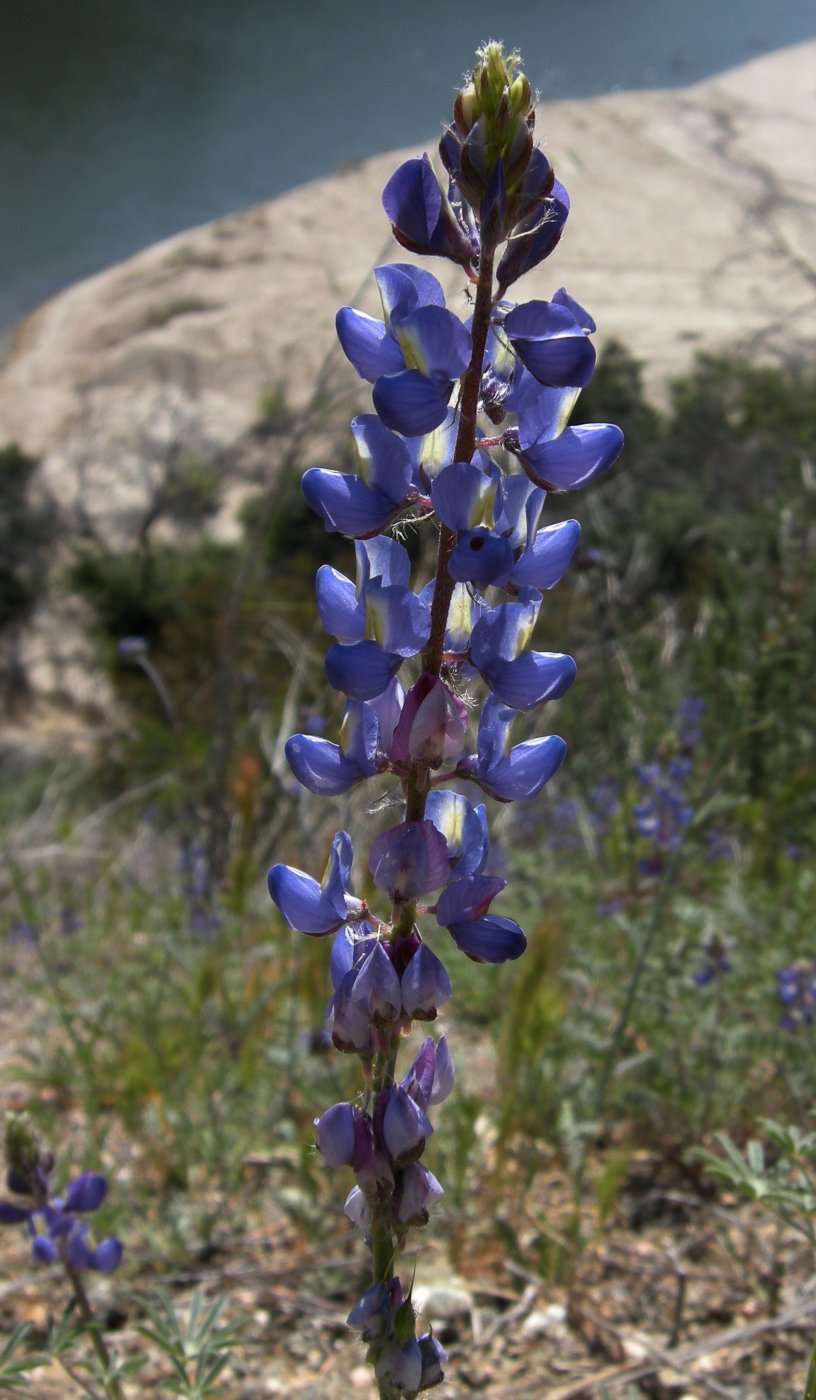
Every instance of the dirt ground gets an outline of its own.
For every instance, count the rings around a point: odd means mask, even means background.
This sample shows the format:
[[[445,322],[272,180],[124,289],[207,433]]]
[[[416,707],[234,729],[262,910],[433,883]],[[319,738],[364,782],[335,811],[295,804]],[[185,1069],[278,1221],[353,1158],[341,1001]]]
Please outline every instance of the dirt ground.
[[[507,1259],[500,1231],[488,1220],[423,1250],[417,1262],[417,1290],[425,1286],[425,1313],[449,1353],[446,1381],[433,1393],[441,1400],[682,1400],[801,1400],[809,1352],[816,1329],[816,1277],[809,1247],[758,1209],[697,1183],[678,1167],[643,1153],[632,1164],[609,1224],[588,1241],[572,1288],[548,1283],[530,1269]],[[361,1244],[339,1223],[327,1244],[305,1244],[270,1200],[263,1227],[251,1236],[226,1240],[206,1260],[192,1259],[183,1273],[167,1274],[158,1259],[131,1258],[130,1279],[99,1280],[94,1299],[113,1350],[128,1353],[145,1345],[134,1329],[137,1309],[125,1281],[139,1292],[160,1283],[183,1313],[194,1288],[201,1287],[211,1300],[226,1293],[228,1318],[245,1318],[244,1345],[220,1379],[217,1394],[227,1400],[297,1397],[301,1400],[374,1400],[375,1394],[359,1343],[344,1326],[349,1306],[367,1284]],[[0,1335],[23,1319],[41,1329],[62,1292],[55,1272],[33,1268],[23,1233],[5,1228],[0,1235]],[[559,1211],[568,1207],[567,1182],[555,1169],[536,1185],[542,1199],[528,1203],[529,1220],[540,1222],[545,1203],[547,1227],[557,1239]],[[57,1364],[35,1373],[26,1391],[37,1400],[71,1400],[81,1393]],[[166,1363],[153,1354],[135,1382],[125,1385],[127,1397],[168,1397]]]

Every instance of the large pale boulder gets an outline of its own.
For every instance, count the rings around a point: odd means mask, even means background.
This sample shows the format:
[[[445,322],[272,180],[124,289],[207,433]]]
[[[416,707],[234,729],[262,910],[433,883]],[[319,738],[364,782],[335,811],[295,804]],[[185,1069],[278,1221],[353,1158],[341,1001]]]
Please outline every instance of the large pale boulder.
[[[405,258],[391,239],[378,196],[395,163],[407,152],[380,156],[263,205],[168,240],[60,294],[19,325],[0,371],[0,443],[12,439],[41,459],[44,482],[63,507],[68,532],[80,518],[114,546],[131,539],[168,454],[184,438],[199,452],[217,454],[247,440],[264,390],[279,384],[295,409],[308,402],[320,366],[333,351],[335,309],[348,300],[375,310],[370,270],[377,261]],[[520,285],[521,298],[548,296],[562,284],[594,313],[603,338],[619,337],[645,362],[648,385],[655,393],[701,349],[735,347],[758,359],[812,355],[816,342],[816,41],[776,53],[684,90],[636,92],[542,105],[537,130],[573,200],[567,231],[555,256]],[[41,691],[58,685],[83,697],[82,663],[72,678],[54,662],[62,643],[77,648],[77,628],[64,627],[53,604],[40,632],[32,632],[30,663]],[[441,260],[434,265],[456,310],[464,307],[461,275]],[[334,380],[360,394],[350,370],[339,363]],[[228,508],[217,528],[230,529]]]

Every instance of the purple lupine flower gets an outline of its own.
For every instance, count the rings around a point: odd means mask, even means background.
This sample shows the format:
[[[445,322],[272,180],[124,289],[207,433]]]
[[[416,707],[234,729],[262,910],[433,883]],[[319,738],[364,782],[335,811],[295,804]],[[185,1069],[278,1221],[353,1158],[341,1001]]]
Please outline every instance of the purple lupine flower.
[[[370,1116],[358,1107],[347,1103],[338,1103],[328,1110],[315,1122],[316,1144],[328,1165],[335,1167],[350,1166],[354,1168],[359,1180],[375,1179],[383,1174],[383,1166],[378,1162]],[[385,1175],[389,1174],[386,1166]]]
[[[380,1283],[372,1285],[353,1307],[347,1318],[348,1325],[360,1332],[363,1341],[370,1342],[388,1333],[401,1299],[401,1290],[398,1279],[394,1279],[389,1286]]]
[[[412,253],[444,256],[470,269],[478,250],[478,243],[470,234],[456,212],[434,173],[429,159],[426,155],[405,162],[396,170],[383,191],[382,202],[396,240]]]
[[[427,642],[430,629],[430,613],[427,601],[410,590],[410,561],[404,548],[395,541],[380,536],[373,540],[356,542],[358,585],[328,565],[321,566],[316,579],[318,607],[324,628],[339,641],[327,651],[325,667],[330,684],[354,700],[373,700],[386,690],[405,658],[416,654]]]
[[[482,873],[488,856],[489,840],[486,809],[482,804],[475,808],[461,793],[445,789],[437,789],[429,794],[426,803],[426,816],[446,840],[451,878],[460,879],[464,876]]]
[[[451,980],[443,964],[426,944],[422,943],[415,951],[400,979],[402,1006],[403,1013],[407,1020],[434,1020],[441,1006],[447,1003],[452,994]]]
[[[378,1380],[388,1380],[402,1395],[416,1395],[421,1382],[423,1370],[423,1355],[419,1342],[415,1337],[402,1344],[396,1341],[390,1341],[385,1344],[375,1365],[375,1374]]]
[[[428,819],[417,822],[405,821],[381,833],[372,844],[369,861],[372,876],[377,887],[388,895],[392,903],[422,897],[442,887],[450,877],[450,862],[445,838]]]
[[[344,1212],[352,1223],[360,1230],[363,1235],[367,1236],[371,1226],[371,1208],[363,1192],[359,1186],[355,1186],[349,1193],[344,1206]]]
[[[426,1038],[416,1055],[411,1067],[402,1082],[402,1086],[424,1110],[441,1102],[452,1092],[454,1080],[454,1068],[446,1037],[442,1036],[437,1043],[430,1037]]]
[[[462,751],[467,730],[467,710],[464,704],[438,676],[428,676],[423,674],[406,694],[399,720],[394,729],[388,758],[396,765],[409,765],[413,762],[434,769],[439,768],[444,760],[459,755]]]
[[[502,328],[518,358],[538,382],[548,387],[584,387],[591,379],[595,366],[596,352],[588,336],[595,328],[594,323],[575,313],[575,305],[562,289],[550,302],[534,301],[513,307],[502,316]]]
[[[404,441],[385,428],[377,415],[364,415],[351,420],[360,474],[343,473],[323,468],[309,468],[302,477],[302,489],[308,504],[324,520],[325,529],[358,538],[371,538],[388,526],[401,511],[416,500],[417,494],[411,457]]]
[[[381,1124],[377,1125],[386,1151],[395,1165],[404,1165],[421,1157],[427,1138],[433,1133],[433,1127],[424,1111],[408,1091],[400,1086],[393,1086],[389,1091],[385,1101]]]
[[[54,1263],[62,1259],[70,1269],[78,1272],[88,1268],[106,1274],[114,1272],[122,1259],[124,1247],[118,1239],[111,1237],[91,1246],[89,1225],[79,1215],[93,1212],[99,1208],[107,1195],[108,1185],[105,1177],[86,1171],[68,1185],[64,1198],[52,1198],[44,1182],[37,1191],[37,1198],[32,1206],[24,1207],[0,1200],[0,1224],[26,1223],[31,1236],[33,1258],[39,1262]],[[10,1187],[24,1194],[31,1194],[32,1185],[10,1172]]]
[[[532,800],[538,794],[562,764],[566,755],[566,744],[557,736],[548,736],[531,739],[511,747],[509,741],[512,726],[518,716],[518,711],[508,708],[493,694],[485,703],[479,725],[476,755],[461,762],[457,770],[460,775],[478,783],[485,791],[500,801]]]
[[[508,243],[497,269],[498,296],[502,299],[508,287],[550,255],[560,240],[569,213],[570,203],[566,189],[558,180],[554,179],[550,193],[523,215],[514,231],[512,242]],[[543,155],[539,150],[534,156]]]
[[[18,919],[11,927],[8,935],[10,943],[19,945],[33,947],[39,940],[39,928],[29,919]]]
[[[381,321],[346,306],[337,314],[336,327],[341,346],[359,375],[373,383],[373,404],[385,427],[410,437],[432,431],[446,419],[453,385],[466,368],[470,357],[470,335],[456,316],[445,308],[442,287],[431,274],[409,265],[394,265],[378,268],[375,273],[385,318]]]
[[[780,1023],[783,1029],[793,1031],[812,1025],[816,1020],[816,960],[801,959],[778,971],[778,995],[785,1011]]]
[[[522,476],[502,478],[494,470],[491,474],[473,463],[453,463],[440,472],[431,486],[431,503],[442,522],[457,533],[457,544],[447,564],[450,576],[460,582],[470,582],[479,587],[512,585],[549,590],[560,581],[581,536],[578,522],[571,520],[537,531],[537,525],[546,493]]]
[[[376,710],[370,703],[350,701],[347,707],[338,745],[315,735],[295,734],[286,741],[285,754],[290,768],[300,784],[317,795],[328,796],[340,795],[356,784],[372,777],[386,766],[387,760],[381,749],[381,730]]]
[[[702,960],[700,965],[693,974],[693,981],[699,987],[705,987],[731,971],[733,966],[730,956],[730,951],[727,941],[715,934],[708,937],[702,944],[700,950]]]
[[[390,1025],[398,1020],[402,1005],[402,999],[400,979],[382,943],[375,942],[356,970],[351,996],[352,1002],[364,1005],[367,1018],[371,1026],[380,1027]]]
[[[489,876],[470,876],[447,885],[438,901],[435,910],[437,922],[448,930],[459,949],[474,962],[498,963],[519,958],[526,948],[526,938],[520,926],[513,920],[496,916],[487,917],[487,911],[493,899],[506,885],[505,879]]]
[[[430,1206],[443,1194],[443,1189],[434,1175],[419,1162],[411,1162],[399,1170],[396,1175],[394,1194],[394,1212],[396,1221],[403,1226],[422,1226],[428,1222]]]
[[[542,600],[538,590],[522,589],[518,602],[501,604],[484,610],[472,628],[469,657],[495,696],[510,708],[525,711],[562,696],[573,682],[576,672],[575,661],[567,655],[529,651],[524,650],[534,626]]]
[[[594,320],[563,287],[549,299],[513,305],[504,300],[507,288],[554,251],[568,216],[569,199],[543,152],[534,148],[532,91],[517,58],[488,43],[458,98],[439,147],[449,184],[444,190],[425,155],[404,162],[387,183],[382,200],[397,241],[416,254],[445,257],[464,268],[476,292],[467,324],[448,310],[440,283],[422,268],[398,263],[376,269],[382,320],[345,306],[336,317],[341,346],[360,376],[371,383],[375,414],[354,420],[359,475],[314,468],[304,475],[304,493],[326,526],[356,539],[357,581],[324,566],[317,578],[318,607],[325,630],[336,639],[325,660],[328,682],[349,699],[338,743],[315,732],[290,738],[286,756],[300,783],[318,795],[338,796],[360,782],[391,775],[384,803],[391,811],[402,796],[401,817],[375,836],[368,855],[374,909],[350,896],[351,842],[338,832],[323,882],[287,865],[271,868],[269,891],[290,926],[311,935],[333,934],[326,1027],[336,1048],[360,1055],[366,1078],[365,1108],[338,1103],[316,1120],[317,1146],[329,1164],[350,1167],[357,1176],[344,1212],[370,1242],[376,1281],[348,1316],[369,1344],[369,1358],[385,1388],[410,1397],[440,1382],[445,1353],[430,1332],[418,1337],[410,1296],[391,1267],[409,1227],[423,1225],[442,1188],[420,1159],[433,1127],[427,1113],[452,1091],[453,1067],[446,1039],[425,1038],[401,1082],[394,1077],[398,1048],[414,1022],[432,1021],[452,994],[448,971],[423,938],[422,921],[431,916],[472,961],[498,963],[520,956],[527,944],[521,926],[490,908],[506,883],[490,850],[486,812],[450,785],[465,779],[500,801],[531,800],[559,768],[566,747],[556,735],[510,741],[516,717],[565,694],[576,672],[570,656],[527,650],[544,592],[558,584],[576,549],[580,528],[574,519],[540,527],[546,491],[578,488],[613,465],[623,440],[613,424],[568,425],[570,412],[595,366]],[[381,531],[405,523],[420,531],[431,516],[439,529],[436,575],[415,593],[407,551]],[[481,677],[491,692],[470,740],[471,683]],[[508,602],[482,595],[491,588],[507,590]]]
[[[272,867],[268,873],[268,886],[270,894],[290,928],[312,936],[320,936],[337,931],[343,924],[363,915],[364,903],[346,894],[350,880],[353,851],[350,836],[341,830],[334,838],[322,885],[307,874],[295,868],[279,864]]]

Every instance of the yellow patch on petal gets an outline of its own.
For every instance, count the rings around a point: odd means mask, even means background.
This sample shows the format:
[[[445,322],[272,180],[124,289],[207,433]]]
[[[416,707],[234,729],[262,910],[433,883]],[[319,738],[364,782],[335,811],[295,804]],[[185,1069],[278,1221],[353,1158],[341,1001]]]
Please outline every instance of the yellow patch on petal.
[[[427,362],[423,356],[417,342],[404,327],[399,326],[395,328],[396,338],[403,353],[407,368],[417,370],[427,377],[429,373]]]

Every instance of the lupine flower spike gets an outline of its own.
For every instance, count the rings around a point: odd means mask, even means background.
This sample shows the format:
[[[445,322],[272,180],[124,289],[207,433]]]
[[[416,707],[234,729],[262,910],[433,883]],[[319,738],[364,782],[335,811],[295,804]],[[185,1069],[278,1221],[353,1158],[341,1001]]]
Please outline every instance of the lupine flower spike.
[[[575,519],[541,525],[547,494],[580,488],[610,469],[621,451],[623,435],[610,423],[568,427],[571,409],[595,368],[594,320],[563,287],[546,300],[508,301],[509,288],[553,253],[566,227],[570,199],[534,139],[534,97],[517,57],[493,42],[481,48],[439,145],[442,180],[427,153],[401,164],[386,185],[382,201],[397,242],[412,255],[440,257],[458,265],[473,297],[465,319],[448,306],[439,280],[415,263],[399,262],[375,270],[382,317],[343,307],[336,318],[340,345],[360,377],[371,384],[374,413],[352,420],[359,474],[312,468],[303,477],[304,495],[326,527],[356,541],[356,581],[325,565],[316,576],[319,615],[332,640],[326,659],[327,681],[347,699],[339,741],[298,733],[285,746],[295,779],[316,795],[334,796],[384,776],[402,792],[401,820],[381,832],[356,868],[350,834],[336,833],[323,879],[281,864],[269,870],[269,894],[292,930],[332,940],[327,1030],[337,1050],[360,1056],[365,1069],[365,1099],[332,1105],[316,1121],[317,1148],[330,1168],[350,1168],[355,1178],[344,1209],[371,1249],[373,1279],[347,1318],[367,1346],[381,1400],[414,1397],[441,1382],[446,1355],[432,1332],[418,1328],[409,1285],[397,1270],[408,1232],[426,1225],[443,1188],[422,1160],[433,1131],[432,1112],[452,1091],[454,1071],[446,1037],[425,1036],[406,1074],[397,1074],[398,1049],[416,1021],[430,1026],[452,994],[444,937],[475,963],[499,963],[521,957],[527,942],[519,924],[493,907],[507,882],[490,872],[487,815],[480,794],[505,802],[535,799],[563,761],[566,745],[554,734],[511,742],[515,720],[566,693],[577,671],[572,657],[528,648],[546,592],[558,584],[579,542]],[[407,519],[438,532],[436,576],[421,589],[413,586],[408,552],[384,532]],[[371,908],[359,897],[366,865],[376,893]],[[488,689],[480,717],[474,703],[480,681]]]

